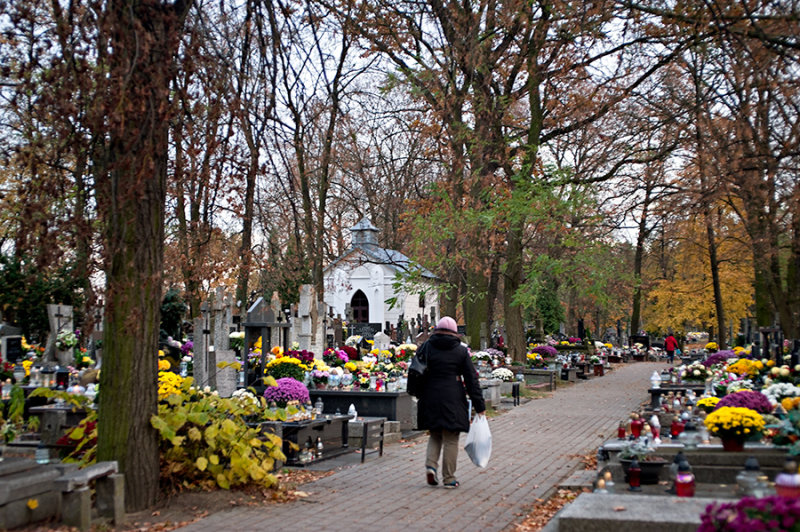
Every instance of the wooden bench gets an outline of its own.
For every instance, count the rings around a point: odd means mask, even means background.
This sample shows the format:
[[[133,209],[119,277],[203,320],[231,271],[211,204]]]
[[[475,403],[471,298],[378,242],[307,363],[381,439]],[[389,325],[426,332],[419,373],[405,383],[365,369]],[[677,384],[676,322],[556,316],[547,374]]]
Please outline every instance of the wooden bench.
[[[386,420],[385,418],[368,418],[359,419],[363,424],[361,443],[361,463],[364,463],[366,454],[372,454],[376,452],[382,457],[384,442],[384,427]],[[367,451],[367,448],[377,445],[378,448]]]
[[[116,461],[99,462],[83,469],[67,471],[59,478],[55,480],[55,488],[61,492],[62,521],[69,526],[74,526],[83,531],[88,530],[91,526],[91,496],[90,483],[95,481],[97,511],[100,516],[111,518],[115,526],[121,525],[125,519],[124,482],[124,475],[118,473],[118,466]]]

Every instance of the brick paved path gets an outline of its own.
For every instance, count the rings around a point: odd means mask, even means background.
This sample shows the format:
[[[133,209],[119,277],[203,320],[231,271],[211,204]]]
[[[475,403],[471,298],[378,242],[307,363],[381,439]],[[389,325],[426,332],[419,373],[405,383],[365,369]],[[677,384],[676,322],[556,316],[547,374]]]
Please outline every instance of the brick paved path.
[[[463,449],[464,434],[461,438],[457,474],[461,487],[452,491],[424,484],[424,460],[427,437],[413,443],[387,445],[382,459],[375,455],[367,457],[366,463],[341,470],[330,476],[302,487],[310,496],[299,501],[260,508],[240,508],[214,514],[181,530],[196,532],[234,530],[241,532],[258,530],[345,531],[465,530],[470,531],[503,530],[518,521],[535,500],[544,495],[580,466],[580,456],[595,451],[601,441],[599,434],[614,438],[618,422],[648,399],[649,378],[653,371],[664,367],[663,363],[637,363],[619,366],[606,376],[559,389],[548,397],[531,401],[489,421],[493,436],[493,455],[488,467],[481,470],[472,464]]]

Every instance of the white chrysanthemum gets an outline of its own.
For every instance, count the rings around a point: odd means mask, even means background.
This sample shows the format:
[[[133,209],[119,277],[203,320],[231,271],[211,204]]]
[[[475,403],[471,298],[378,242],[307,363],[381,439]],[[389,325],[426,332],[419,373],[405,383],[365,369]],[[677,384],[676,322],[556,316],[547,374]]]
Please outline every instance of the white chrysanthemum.
[[[513,372],[505,368],[498,368],[492,371],[492,378],[499,379],[505,382],[510,382],[514,380],[514,376]]]
[[[785,398],[790,397],[796,397],[800,396],[800,388],[790,383],[775,383],[762,390],[762,393],[767,396],[771,403],[775,405]]]

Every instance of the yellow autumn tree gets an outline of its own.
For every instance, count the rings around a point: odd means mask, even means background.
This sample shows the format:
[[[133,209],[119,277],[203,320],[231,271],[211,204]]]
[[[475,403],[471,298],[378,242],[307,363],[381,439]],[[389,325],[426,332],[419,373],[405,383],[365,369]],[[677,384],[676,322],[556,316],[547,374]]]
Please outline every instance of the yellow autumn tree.
[[[647,278],[654,279],[646,294],[646,300],[643,311],[644,322],[648,330],[664,332],[671,328],[675,333],[684,332],[689,328],[707,328],[716,324],[711,270],[707,247],[706,229],[701,218],[697,216],[676,217],[669,229],[671,244],[666,262],[653,260],[647,264]],[[734,334],[738,327],[739,319],[747,316],[753,301],[753,268],[751,254],[743,243],[746,239],[743,228],[724,205],[718,205],[716,211],[719,231],[717,243],[718,247],[720,282],[724,309],[728,322],[734,323]]]

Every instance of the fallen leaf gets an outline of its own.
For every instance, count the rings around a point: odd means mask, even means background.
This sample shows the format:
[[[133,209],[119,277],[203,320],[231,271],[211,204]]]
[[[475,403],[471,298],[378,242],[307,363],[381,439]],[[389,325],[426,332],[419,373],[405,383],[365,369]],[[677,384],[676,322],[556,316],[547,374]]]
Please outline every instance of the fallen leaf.
[[[626,507],[622,506],[617,506],[613,508],[613,510],[618,512],[622,511],[626,511]]]

